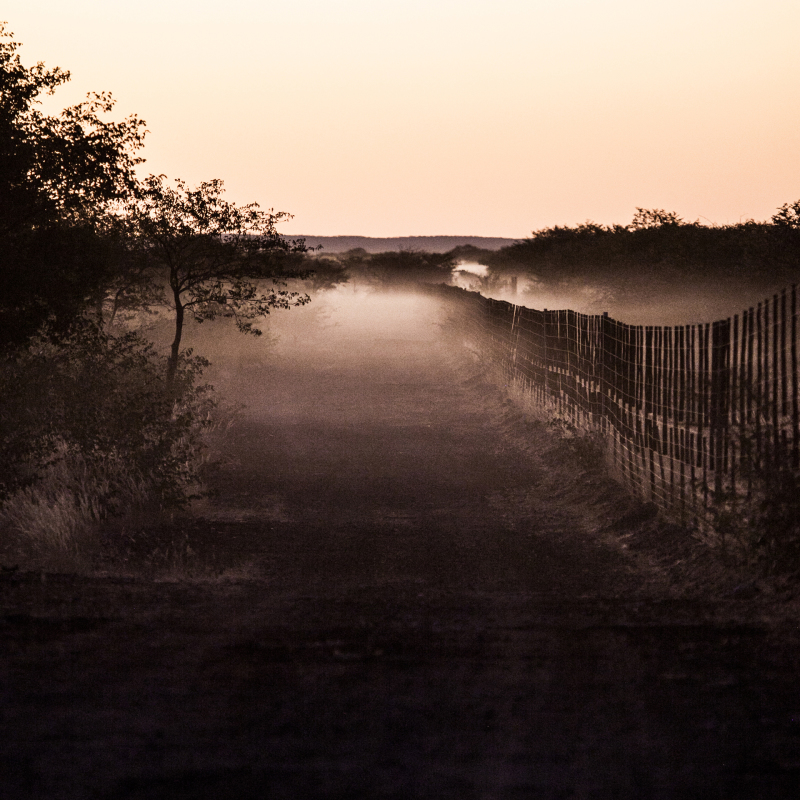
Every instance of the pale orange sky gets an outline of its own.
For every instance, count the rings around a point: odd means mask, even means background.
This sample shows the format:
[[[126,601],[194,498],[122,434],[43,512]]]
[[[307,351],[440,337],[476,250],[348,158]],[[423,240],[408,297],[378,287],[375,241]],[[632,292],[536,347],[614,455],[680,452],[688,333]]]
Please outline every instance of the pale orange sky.
[[[148,122],[145,171],[197,181],[222,177],[229,198],[295,214],[281,229],[284,234],[396,236],[448,234],[523,237],[540,227],[586,221],[628,223],[637,206],[671,209],[687,219],[721,224],[770,217],[779,205],[800,199],[800,2],[796,0],[673,0],[669,3],[627,0],[248,0],[139,0],[134,4],[94,0],[3,0],[0,16],[23,45],[20,54],[26,66],[40,60],[72,71],[72,81],[54,96],[59,108],[81,99],[89,90],[110,90],[118,101],[115,118],[135,112]]]

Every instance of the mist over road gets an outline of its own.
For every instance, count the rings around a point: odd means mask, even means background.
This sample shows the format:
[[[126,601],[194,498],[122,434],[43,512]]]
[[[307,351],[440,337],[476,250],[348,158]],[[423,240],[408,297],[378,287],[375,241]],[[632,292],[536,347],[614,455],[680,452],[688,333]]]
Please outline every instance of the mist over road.
[[[429,297],[356,293],[348,290],[274,320],[272,345],[249,340],[228,352],[228,340],[200,330],[216,365],[212,380],[248,405],[230,433],[216,494],[184,528],[192,553],[223,570],[223,577],[169,582],[130,578],[21,575],[2,580],[2,695],[0,783],[10,797],[221,798],[552,798],[793,797],[800,782],[800,701],[795,683],[800,654],[796,625],[736,596],[712,597],[677,590],[645,535],[674,535],[592,464],[584,464],[544,425],[530,420],[441,329],[447,310]]]
[[[526,423],[461,351],[443,342],[441,327],[447,309],[436,300],[418,296],[368,294],[355,300],[344,295],[345,307],[296,343],[289,334],[282,334],[266,369],[241,370],[227,390],[248,405],[229,443],[236,460],[222,473],[221,495],[208,511],[217,522],[261,524],[264,516],[275,518],[269,531],[250,537],[262,547],[275,534],[275,549],[261,550],[258,572],[274,586],[326,589],[342,593],[368,587],[402,592],[479,591],[613,592],[618,569],[597,570],[597,558],[614,558],[610,551],[601,555],[596,541],[578,539],[588,509],[573,508],[562,497],[577,487],[566,469],[559,475],[529,455],[530,442],[515,448],[513,435],[526,436]]]

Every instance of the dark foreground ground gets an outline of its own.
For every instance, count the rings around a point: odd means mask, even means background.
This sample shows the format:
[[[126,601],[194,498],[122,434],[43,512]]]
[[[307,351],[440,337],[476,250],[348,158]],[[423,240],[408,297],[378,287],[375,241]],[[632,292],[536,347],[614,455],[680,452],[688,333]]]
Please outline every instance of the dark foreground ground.
[[[696,555],[684,533],[661,523],[540,424],[532,423],[497,389],[436,344],[428,307],[401,303],[381,331],[326,323],[303,356],[279,348],[268,363],[239,363],[226,379],[251,407],[230,434],[217,497],[176,526],[152,563],[156,580],[121,562],[106,574],[78,576],[17,570],[0,575],[0,798],[59,798],[792,798],[800,797],[800,634],[792,595],[727,576]]]

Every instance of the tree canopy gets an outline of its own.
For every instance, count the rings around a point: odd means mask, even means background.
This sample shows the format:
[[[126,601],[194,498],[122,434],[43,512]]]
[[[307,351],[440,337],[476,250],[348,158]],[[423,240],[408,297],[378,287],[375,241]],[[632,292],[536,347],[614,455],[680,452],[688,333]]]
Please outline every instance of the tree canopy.
[[[23,65],[17,51],[20,45],[0,22],[0,237],[3,243],[0,266],[0,341],[24,341],[42,322],[49,319],[55,327],[68,325],[106,278],[113,263],[110,239],[102,235],[108,208],[127,197],[136,187],[135,167],[143,160],[136,155],[145,140],[145,123],[134,115],[119,122],[105,122],[100,116],[111,111],[115,102],[110,94],[89,94],[85,102],[66,108],[57,117],[41,112],[41,95],[51,94],[70,79],[70,73],[57,67],[49,70],[41,61],[30,68]]]
[[[53,331],[66,330],[82,312],[94,307],[99,317],[110,306],[110,319],[121,309],[138,309],[165,302],[175,310],[176,330],[167,373],[171,380],[177,367],[185,313],[202,322],[218,316],[233,317],[241,331],[256,334],[255,320],[270,310],[308,302],[308,296],[286,290],[286,278],[301,274],[303,241],[287,241],[278,234],[275,226],[290,215],[261,210],[255,202],[241,207],[224,199],[222,180],[207,181],[192,190],[179,180],[171,184],[161,175],[139,180],[135,169],[144,161],[138,154],[146,134],[145,123],[134,114],[118,123],[101,118],[115,106],[111,94],[89,94],[87,100],[52,116],[41,112],[41,96],[52,93],[71,78],[69,72],[39,63],[27,68],[18,55],[19,44],[0,22],[0,241],[0,343],[22,343],[47,321]]]
[[[450,253],[434,253],[425,251],[404,249],[379,253],[369,254],[360,249],[343,254],[342,262],[349,274],[361,281],[373,282],[385,286],[407,286],[419,283],[448,281],[456,261]]]
[[[649,288],[660,292],[668,285],[729,283],[733,280],[759,291],[770,290],[797,281],[800,273],[800,205],[800,201],[781,207],[769,222],[746,221],[735,225],[716,226],[684,221],[676,213],[663,210],[638,208],[630,224],[607,226],[589,222],[574,226],[557,226],[534,231],[529,238],[491,254],[485,261],[495,275],[511,272],[527,274],[540,284],[555,285],[573,282],[611,287],[620,295],[630,292],[640,295]]]
[[[274,308],[306,303],[309,297],[287,289],[288,278],[302,274],[304,243],[283,240],[275,226],[289,215],[225,201],[222,181],[207,181],[194,189],[155,175],[141,181],[137,173],[145,134],[144,122],[133,115],[118,123],[104,120],[115,104],[110,94],[90,94],[85,101],[53,115],[43,113],[40,100],[70,79],[68,71],[23,65],[14,38],[0,23],[0,382],[7,388],[0,397],[0,511],[14,507],[0,522],[12,520],[25,537],[32,518],[36,537],[62,547],[119,512],[153,501],[160,508],[183,505],[193,496],[201,478],[203,437],[216,404],[210,387],[198,383],[206,361],[180,348],[185,313],[200,321],[232,316],[242,331],[257,334],[256,319]],[[121,308],[138,312],[163,302],[172,307],[175,317],[175,337],[167,357],[142,336],[107,324]]]
[[[264,211],[255,203],[239,206],[223,198],[224,186],[221,180],[208,181],[191,190],[181,179],[169,184],[164,175],[151,175],[144,181],[140,191],[131,197],[122,218],[133,260],[140,268],[139,274],[148,285],[163,287],[164,300],[175,313],[175,332],[168,369],[168,380],[173,377],[177,366],[185,316],[188,312],[198,323],[221,316],[233,318],[241,332],[260,335],[255,322],[275,308],[287,308],[309,302],[309,296],[286,289],[287,278],[304,276],[302,256],[306,249],[302,241],[288,241],[279,235],[275,226],[290,215],[284,212]]]

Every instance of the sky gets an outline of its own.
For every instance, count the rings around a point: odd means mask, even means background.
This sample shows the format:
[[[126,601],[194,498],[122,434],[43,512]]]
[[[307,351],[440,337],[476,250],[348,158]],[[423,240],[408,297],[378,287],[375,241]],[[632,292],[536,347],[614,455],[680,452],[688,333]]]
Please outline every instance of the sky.
[[[148,122],[143,171],[183,178],[192,185],[214,178],[224,179],[228,199],[294,214],[280,229],[283,234],[394,236],[425,235],[528,236],[532,231],[555,225],[628,223],[638,207],[673,210],[685,219],[714,225],[769,219],[778,207],[800,197],[800,0],[545,0],[139,0],[131,4],[102,0],[3,0],[0,16],[21,44],[21,61],[68,69],[73,79],[45,105],[51,113],[80,100],[90,91],[110,90],[117,101],[114,119],[135,113]]]

